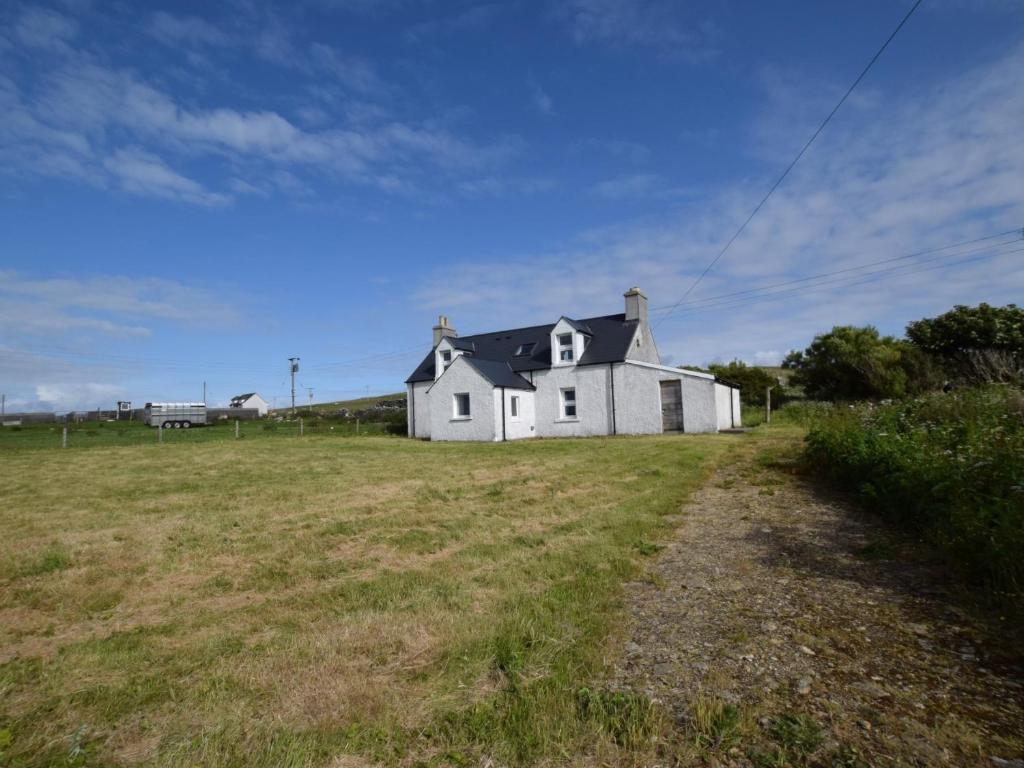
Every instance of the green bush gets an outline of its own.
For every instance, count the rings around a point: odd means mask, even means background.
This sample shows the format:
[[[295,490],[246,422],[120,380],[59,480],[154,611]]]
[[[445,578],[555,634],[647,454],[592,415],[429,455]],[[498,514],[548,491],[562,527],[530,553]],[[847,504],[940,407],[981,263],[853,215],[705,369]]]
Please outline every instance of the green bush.
[[[839,407],[815,424],[808,434],[805,454],[810,464],[867,501],[870,507],[906,529],[922,534],[946,554],[960,575],[1000,602],[1023,608],[1024,553],[1024,391],[1006,386],[992,386],[947,394],[935,393],[889,405]]]

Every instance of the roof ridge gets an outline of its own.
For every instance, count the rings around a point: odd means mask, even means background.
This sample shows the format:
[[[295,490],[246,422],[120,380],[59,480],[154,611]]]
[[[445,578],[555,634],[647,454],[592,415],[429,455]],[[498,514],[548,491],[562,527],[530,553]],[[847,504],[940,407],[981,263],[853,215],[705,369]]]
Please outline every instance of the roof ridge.
[[[555,322],[502,330],[488,331],[471,334],[455,337],[464,340],[499,335],[517,333],[556,326],[557,320]],[[625,313],[621,312],[608,315],[603,315],[586,318],[575,319],[563,314],[559,316],[559,320],[564,317],[582,323],[586,323],[597,320],[607,320],[622,317],[624,321]]]

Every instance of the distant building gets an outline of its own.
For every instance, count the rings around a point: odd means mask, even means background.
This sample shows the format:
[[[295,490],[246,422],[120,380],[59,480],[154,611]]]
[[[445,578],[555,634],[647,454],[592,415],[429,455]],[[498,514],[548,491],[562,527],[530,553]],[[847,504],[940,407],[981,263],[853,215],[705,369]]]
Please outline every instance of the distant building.
[[[239,395],[232,398],[230,402],[230,408],[235,408],[256,409],[260,417],[264,417],[268,414],[269,403],[258,394],[253,392]]]

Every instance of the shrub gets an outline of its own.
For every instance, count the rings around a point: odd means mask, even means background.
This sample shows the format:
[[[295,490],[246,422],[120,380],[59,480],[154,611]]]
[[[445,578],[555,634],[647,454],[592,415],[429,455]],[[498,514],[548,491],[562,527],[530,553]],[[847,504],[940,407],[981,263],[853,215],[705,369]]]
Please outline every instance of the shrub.
[[[1023,607],[1024,553],[1024,393],[1012,387],[992,386],[948,394],[936,393],[890,405],[837,408],[832,415],[818,422],[808,433],[805,455],[810,464],[838,483],[857,492],[875,510],[908,530],[920,533],[944,552],[961,576],[1001,602]]]

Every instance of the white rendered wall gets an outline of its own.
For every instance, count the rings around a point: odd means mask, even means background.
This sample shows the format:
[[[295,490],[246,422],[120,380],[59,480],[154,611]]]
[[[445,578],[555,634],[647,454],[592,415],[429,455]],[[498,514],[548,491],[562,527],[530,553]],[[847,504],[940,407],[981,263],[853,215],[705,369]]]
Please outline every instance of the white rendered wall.
[[[505,439],[510,440],[530,438],[537,435],[535,427],[535,396],[533,391],[513,389],[504,390]],[[496,438],[501,440],[502,409],[501,411],[502,393],[501,388],[495,388],[494,393],[496,433]],[[511,416],[511,397],[519,397],[519,409],[517,419]]]
[[[731,399],[731,388],[721,383],[715,383],[715,397],[717,416],[717,427],[719,430],[724,429],[728,429],[732,427]]]
[[[432,440],[454,440],[487,441],[500,440],[500,425],[496,436],[494,406],[494,387],[478,373],[463,357],[458,357],[432,386],[429,393],[430,409],[430,436]],[[469,393],[471,415],[469,419],[458,419],[454,417],[453,394],[463,392]]]
[[[606,435],[611,434],[609,370],[607,365],[581,366],[571,365],[533,372],[533,382],[537,389],[535,394],[536,416],[536,434],[541,437],[560,437]],[[561,391],[562,387],[574,387],[576,391],[577,418],[573,419],[564,419],[561,414]]]
[[[650,327],[647,323],[640,323],[637,328],[626,354],[626,360],[637,360],[657,364],[661,363],[660,357]]]
[[[262,397],[257,394],[247,399],[241,407],[248,408],[256,408],[259,416],[264,417],[267,415],[269,404]]]
[[[408,433],[410,437],[423,438],[430,438],[430,403],[428,391],[433,382],[419,382],[407,385],[408,409]]]
[[[733,409],[733,427],[742,427],[740,389],[733,389],[731,393]]]

